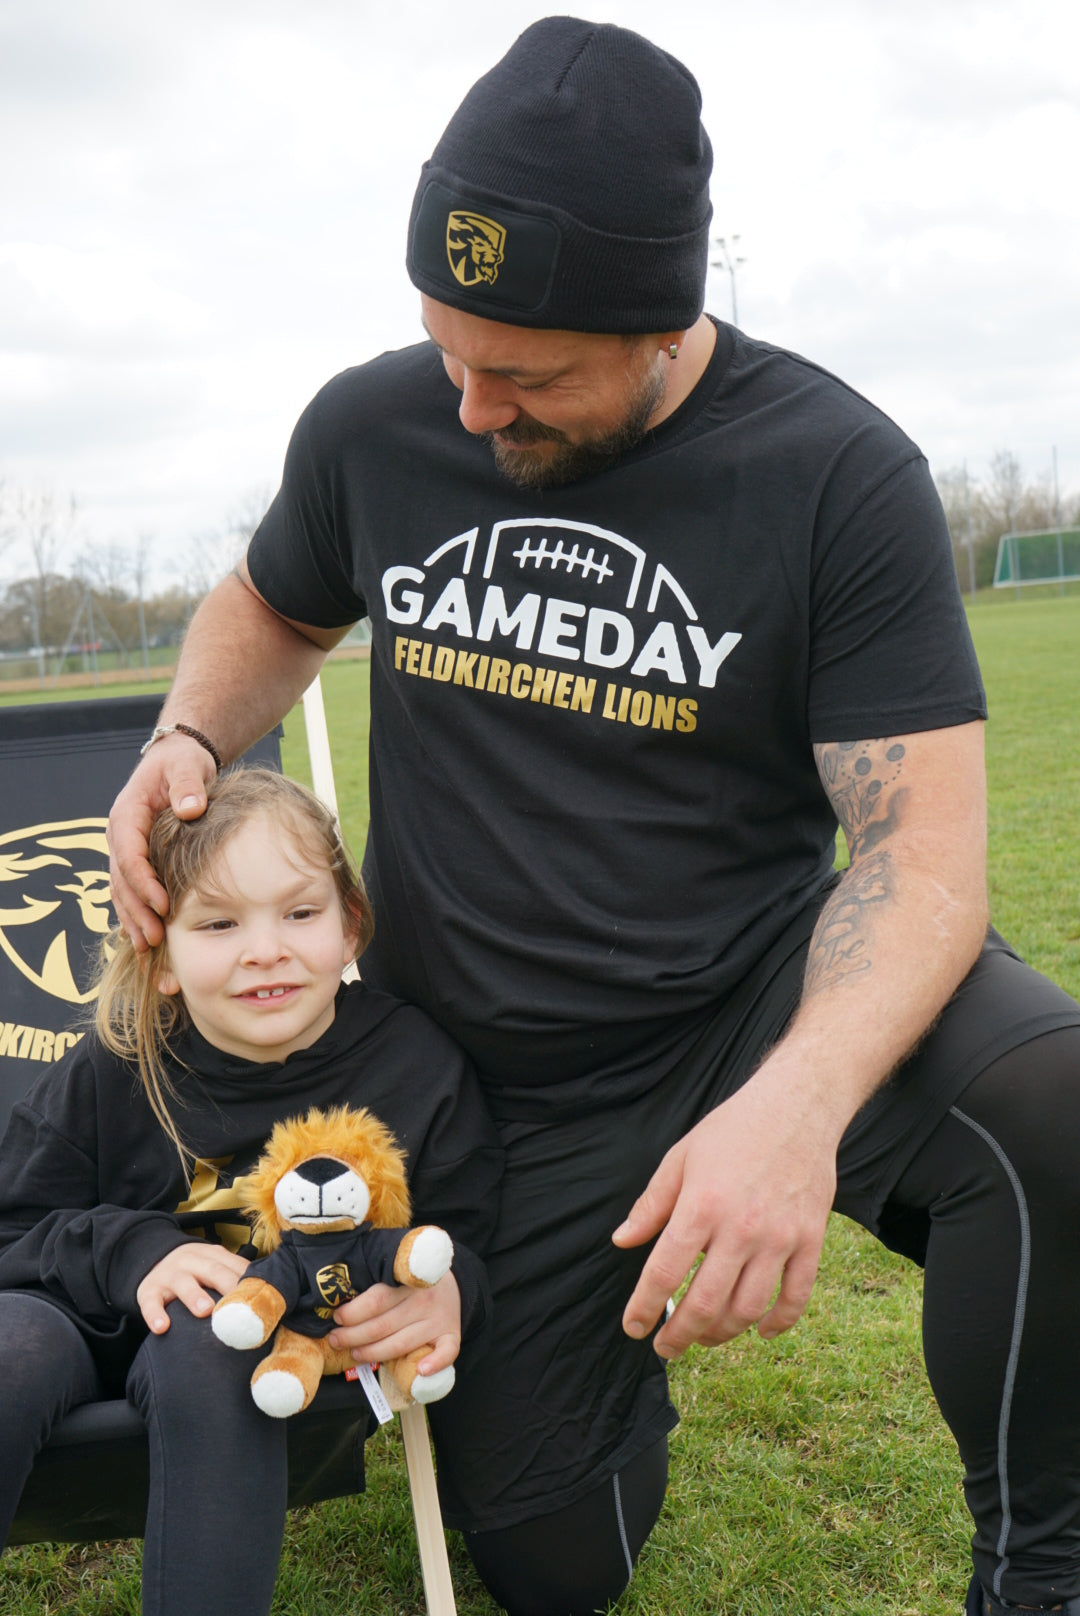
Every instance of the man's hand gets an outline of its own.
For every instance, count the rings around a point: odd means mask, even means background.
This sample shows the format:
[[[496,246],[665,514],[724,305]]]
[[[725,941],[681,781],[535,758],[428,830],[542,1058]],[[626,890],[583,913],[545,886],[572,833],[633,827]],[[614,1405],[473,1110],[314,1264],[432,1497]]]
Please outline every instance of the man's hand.
[[[231,1291],[242,1277],[248,1266],[248,1261],[223,1247],[199,1241],[182,1244],[173,1249],[150,1270],[139,1285],[136,1297],[142,1316],[151,1332],[160,1335],[169,1330],[170,1322],[164,1308],[170,1301],[179,1300],[197,1317],[207,1317],[215,1304],[215,1298],[208,1294],[207,1287],[222,1296]]]
[[[671,1148],[613,1239],[618,1246],[634,1247],[660,1235],[622,1317],[624,1330],[636,1339],[647,1335],[702,1253],[703,1258],[686,1293],[655,1339],[655,1350],[666,1359],[676,1358],[692,1343],[719,1345],[757,1323],[759,1334],[768,1339],[791,1327],[803,1312],[813,1287],[835,1189],[838,1125],[804,1102],[793,1104],[789,1072],[775,1051],[756,1076]]]
[[[418,1365],[418,1373],[428,1376],[455,1363],[461,1345],[461,1313],[458,1287],[452,1271],[428,1289],[375,1285],[335,1311],[336,1327],[328,1339],[333,1348],[350,1350],[356,1362],[380,1362],[401,1357],[432,1342],[434,1348]]]
[[[197,819],[206,809],[206,787],[216,774],[213,760],[201,744],[182,734],[174,733],[153,744],[112,806],[107,833],[110,850],[111,896],[119,921],[140,953],[160,942],[165,934],[162,922],[168,911],[168,898],[147,859],[148,838],[154,817],[170,804],[179,819]]]

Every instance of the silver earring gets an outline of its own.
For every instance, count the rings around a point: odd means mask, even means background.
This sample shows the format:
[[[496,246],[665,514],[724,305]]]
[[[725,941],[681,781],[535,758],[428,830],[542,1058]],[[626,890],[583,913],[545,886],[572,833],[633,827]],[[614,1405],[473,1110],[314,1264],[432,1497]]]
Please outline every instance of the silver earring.
[[[676,343],[672,342],[669,346],[669,356],[671,360],[675,360],[678,355],[678,347]]]

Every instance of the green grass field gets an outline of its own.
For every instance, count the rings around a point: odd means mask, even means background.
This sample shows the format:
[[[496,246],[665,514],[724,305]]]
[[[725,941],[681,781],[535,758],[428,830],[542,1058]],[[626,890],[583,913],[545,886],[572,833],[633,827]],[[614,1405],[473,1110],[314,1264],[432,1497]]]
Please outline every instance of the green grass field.
[[[920,1273],[841,1218],[833,1219],[818,1287],[801,1325],[770,1345],[748,1336],[714,1353],[693,1349],[671,1374],[682,1423],[672,1440],[671,1486],[664,1512],[618,1612],[626,1616],[959,1616],[968,1575],[969,1530],[953,1444],[933,1405],[920,1359]],[[970,618],[990,697],[991,886],[994,921],[1028,958],[1080,997],[1080,761],[1076,715],[1080,670],[1080,596],[976,606]],[[291,1516],[274,1616],[418,1616],[424,1608],[400,1447],[392,1431],[369,1443],[369,1491],[364,1498],[319,1506]],[[0,1564],[1,1616],[117,1616],[138,1611],[138,1546],[13,1549]],[[330,665],[324,683],[344,826],[354,848],[361,848],[366,812],[366,663]],[[494,1616],[457,1539],[450,1538],[459,1616]],[[290,772],[305,777],[302,724],[297,712],[286,724],[285,763]]]

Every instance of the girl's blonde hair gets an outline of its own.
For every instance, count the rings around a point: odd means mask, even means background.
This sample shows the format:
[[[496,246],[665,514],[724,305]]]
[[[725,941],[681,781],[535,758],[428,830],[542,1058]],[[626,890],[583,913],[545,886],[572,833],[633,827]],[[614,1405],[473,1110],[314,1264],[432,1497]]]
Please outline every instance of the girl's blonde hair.
[[[361,878],[343,842],[335,817],[309,789],[267,768],[240,768],[224,772],[209,786],[207,811],[199,819],[182,821],[168,808],[155,819],[149,837],[149,861],[168,895],[171,915],[190,892],[214,893],[216,865],[226,844],[256,815],[265,814],[292,834],[298,848],[314,862],[325,861],[333,877],[347,931],[358,934],[358,955],[368,945],[374,929],[373,916]],[[125,932],[117,926],[104,941],[95,1022],[97,1036],[107,1049],[136,1065],[152,1110],[186,1166],[192,1161],[169,1107],[179,1101],[168,1068],[172,1039],[189,1025],[181,994],[167,995],[158,988],[161,974],[167,967],[167,940],[139,955]]]

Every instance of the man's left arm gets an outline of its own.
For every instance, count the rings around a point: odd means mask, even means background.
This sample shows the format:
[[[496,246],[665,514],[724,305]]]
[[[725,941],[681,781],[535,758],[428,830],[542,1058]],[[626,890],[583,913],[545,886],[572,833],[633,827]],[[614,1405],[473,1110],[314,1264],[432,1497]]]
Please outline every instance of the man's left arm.
[[[635,1246],[659,1236],[623,1316],[630,1335],[645,1336],[702,1254],[690,1286],[654,1343],[662,1357],[676,1357],[691,1343],[720,1344],[757,1322],[760,1334],[771,1338],[797,1322],[814,1283],[835,1187],[837,1145],[854,1114],[916,1045],[967,973],[979,953],[987,925],[985,870],[986,828],[982,722],[862,742],[825,743],[813,748],[821,779],[850,845],[851,865],[825,904],[811,940],[800,1007],[788,1031],[748,1082],[672,1147],[614,1238],[620,1246]]]

